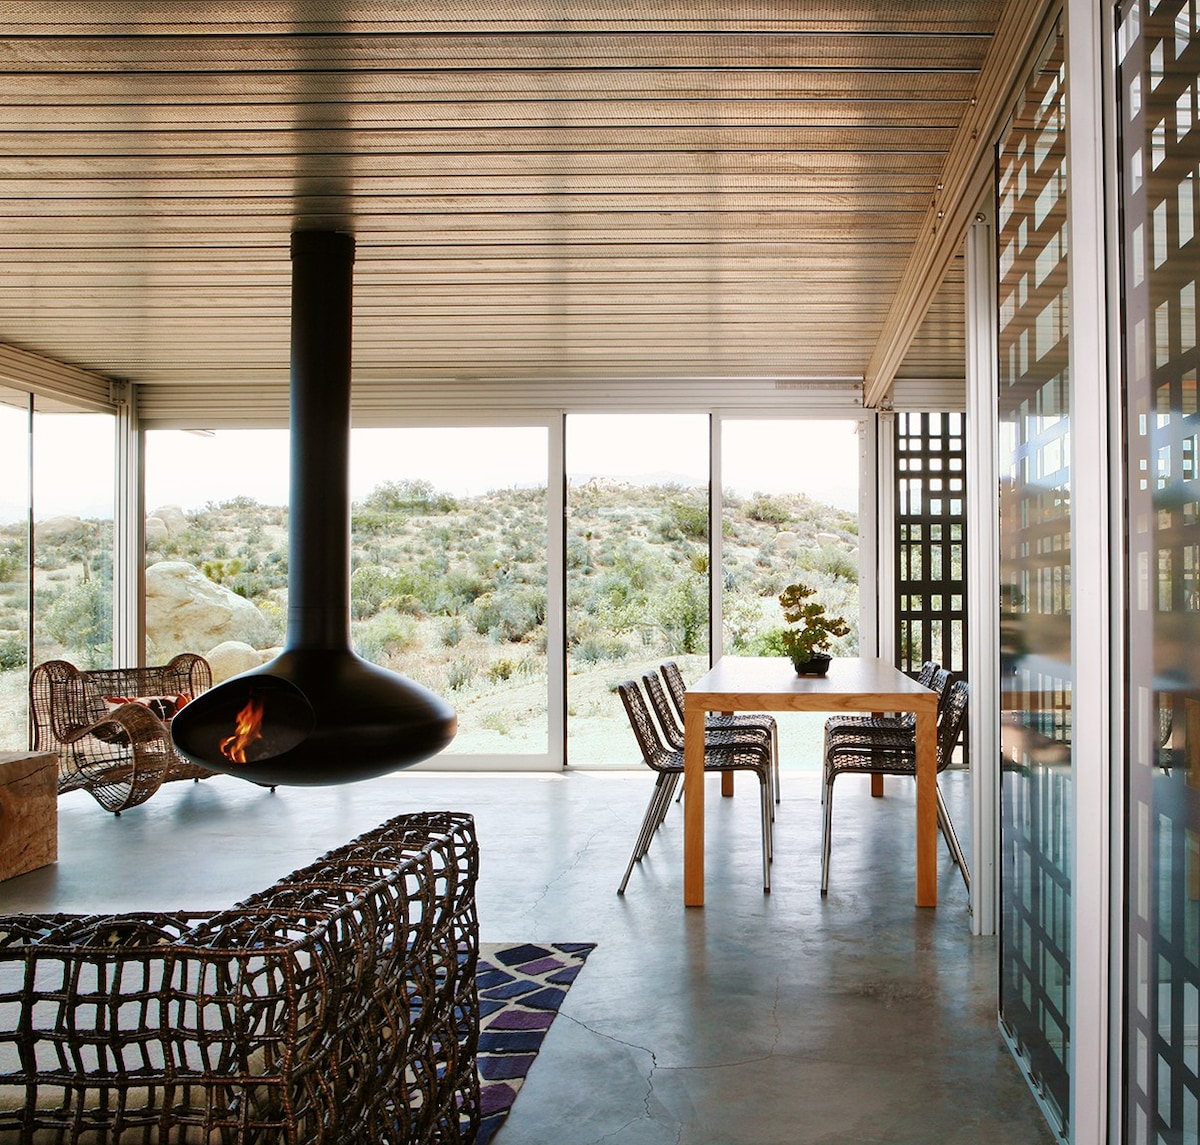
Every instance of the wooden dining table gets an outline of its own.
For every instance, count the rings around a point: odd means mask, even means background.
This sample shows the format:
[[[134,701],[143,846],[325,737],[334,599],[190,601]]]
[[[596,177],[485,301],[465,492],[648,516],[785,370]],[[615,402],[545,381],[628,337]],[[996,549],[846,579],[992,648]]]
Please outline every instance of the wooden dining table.
[[[874,657],[834,657],[825,677],[798,675],[787,657],[723,656],[712,669],[685,692],[684,829],[684,905],[703,906],[705,895],[705,846],[704,761],[706,712],[769,711],[882,712],[914,712],[916,717],[916,905],[937,906],[936,695],[888,662]]]

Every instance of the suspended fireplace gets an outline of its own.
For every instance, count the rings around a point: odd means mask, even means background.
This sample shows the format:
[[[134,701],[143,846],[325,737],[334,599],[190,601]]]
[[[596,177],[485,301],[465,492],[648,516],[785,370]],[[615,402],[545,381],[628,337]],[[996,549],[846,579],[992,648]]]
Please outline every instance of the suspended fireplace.
[[[288,632],[283,652],[267,664],[226,681],[184,706],[172,720],[172,736],[178,752],[199,765],[265,785],[321,785],[357,781],[406,767],[440,752],[455,737],[457,714],[444,700],[414,681],[360,659],[349,647],[349,463],[353,237],[339,232],[301,231],[292,235],[291,422]]]

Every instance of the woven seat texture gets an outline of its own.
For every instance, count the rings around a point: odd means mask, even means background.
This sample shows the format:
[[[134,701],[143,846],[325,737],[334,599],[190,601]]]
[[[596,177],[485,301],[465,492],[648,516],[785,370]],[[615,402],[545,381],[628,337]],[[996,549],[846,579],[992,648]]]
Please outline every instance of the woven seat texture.
[[[472,1141],[479,1123],[478,1018],[475,979],[478,945],[475,895],[479,855],[470,815],[436,812],[399,816],[229,909],[211,913],[131,914],[109,917],[56,914],[0,916],[0,1141],[65,1145],[219,1142],[223,1145],[417,1145]]]

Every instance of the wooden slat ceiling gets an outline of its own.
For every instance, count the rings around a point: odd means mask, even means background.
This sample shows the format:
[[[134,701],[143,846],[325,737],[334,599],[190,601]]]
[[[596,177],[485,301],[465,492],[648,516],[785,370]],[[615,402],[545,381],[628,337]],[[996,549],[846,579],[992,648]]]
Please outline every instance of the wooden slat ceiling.
[[[917,240],[929,223],[950,149],[964,131],[1006,0],[825,0],[800,3],[591,0],[569,3],[366,2],[0,2],[0,342],[76,367],[150,386],[287,385],[289,233],[296,228],[341,227],[356,233],[355,377],[373,384],[564,378],[583,387],[635,376],[667,386],[702,377],[790,379],[863,379],[878,348]],[[962,372],[961,266],[956,266],[900,374]]]

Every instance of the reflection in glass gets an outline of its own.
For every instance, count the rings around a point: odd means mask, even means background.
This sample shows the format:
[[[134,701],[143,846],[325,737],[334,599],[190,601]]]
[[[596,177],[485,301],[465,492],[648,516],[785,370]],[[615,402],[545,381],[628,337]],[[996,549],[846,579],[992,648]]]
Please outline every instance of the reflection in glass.
[[[998,176],[1000,513],[1002,779],[1001,784],[1001,1020],[1011,1046],[1030,1075],[1049,1115],[1064,1129],[1069,1116],[1071,888],[1070,852],[1071,788],[1071,571],[1067,309],[1065,108],[1062,39],[1056,29],[1000,144]]]
[[[1123,232],[1124,392],[1127,456],[1128,725],[1125,932],[1125,1140],[1195,1145],[1200,1138],[1200,671],[1195,654],[1200,640],[1200,473],[1197,468],[1200,415],[1197,411],[1196,283],[1198,266],[1200,131],[1194,130],[1200,72],[1200,34],[1195,3],[1167,0],[1149,5],[1131,0],[1119,8],[1119,154]]]

